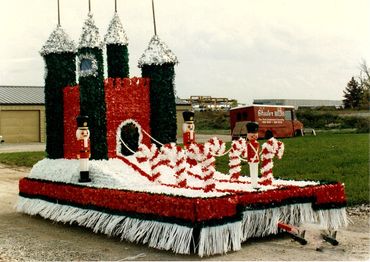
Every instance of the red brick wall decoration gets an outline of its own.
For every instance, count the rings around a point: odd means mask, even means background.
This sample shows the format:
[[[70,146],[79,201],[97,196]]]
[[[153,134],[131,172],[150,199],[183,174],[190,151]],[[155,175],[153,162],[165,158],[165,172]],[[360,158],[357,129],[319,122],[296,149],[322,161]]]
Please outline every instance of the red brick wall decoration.
[[[68,86],[64,88],[64,147],[64,158],[71,159],[75,159],[78,151],[78,148],[76,136],[77,125],[76,118],[80,113],[80,97],[79,86],[77,85],[72,87]]]
[[[149,146],[151,142],[149,137],[142,132],[143,129],[150,135],[150,106],[149,79],[145,78],[139,78],[135,77],[133,78],[109,78],[105,80],[106,109],[107,115],[107,133],[108,155],[109,158],[113,158],[117,156],[117,152],[119,152],[120,147],[119,136],[121,127],[128,123],[132,123],[139,129],[139,140],[143,143]]]

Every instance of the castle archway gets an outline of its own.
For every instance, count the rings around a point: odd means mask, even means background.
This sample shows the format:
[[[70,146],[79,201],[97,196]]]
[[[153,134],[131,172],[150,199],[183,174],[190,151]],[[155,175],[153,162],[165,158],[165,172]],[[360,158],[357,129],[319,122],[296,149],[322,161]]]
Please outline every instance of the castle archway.
[[[117,151],[117,155],[121,155],[126,156],[131,155],[134,153],[132,151],[136,152],[139,146],[142,142],[142,133],[140,124],[135,121],[136,120],[131,119],[127,119],[120,124],[117,130]]]

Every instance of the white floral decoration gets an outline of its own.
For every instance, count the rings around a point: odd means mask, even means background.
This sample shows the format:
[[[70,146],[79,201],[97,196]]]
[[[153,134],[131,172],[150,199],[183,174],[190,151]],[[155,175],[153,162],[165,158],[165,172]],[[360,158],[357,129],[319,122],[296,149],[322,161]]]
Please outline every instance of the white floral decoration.
[[[79,44],[78,48],[82,48],[86,47],[89,48],[93,48],[98,47],[96,48],[102,49],[103,44],[100,37],[98,28],[95,24],[92,13],[90,12],[89,11],[88,17],[85,21],[83,26],[82,31],[79,42]]]
[[[78,71],[79,77],[84,77],[94,75],[92,76],[97,76],[98,72],[98,68],[97,61],[94,55],[89,53],[87,54],[80,54],[78,57]],[[91,61],[92,62],[92,66],[91,69],[85,70],[81,70],[81,63],[83,59],[87,59]]]
[[[74,53],[76,52],[76,48],[74,42],[70,38],[65,32],[60,25],[57,25],[56,29],[51,33],[48,39],[43,47],[41,48],[40,53],[43,56],[47,55],[51,53],[57,53],[70,52]]]
[[[109,25],[107,33],[105,36],[104,40],[106,44],[128,45],[128,39],[121,22],[119,17],[117,13],[115,13]]]
[[[118,127],[116,133],[116,154],[120,156],[124,156],[121,153],[121,140],[120,142],[121,136],[121,128],[126,125],[132,123],[130,124],[134,124],[138,130],[139,135],[138,144],[138,145],[142,144],[143,135],[141,126],[138,122],[133,119],[125,119]],[[126,143],[128,141],[122,141]]]
[[[161,65],[166,63],[170,63],[177,64],[178,62],[177,58],[173,52],[169,49],[165,43],[161,41],[157,35],[154,35],[150,41],[147,49],[146,49],[141,57],[138,62],[138,67],[142,67],[145,65]]]

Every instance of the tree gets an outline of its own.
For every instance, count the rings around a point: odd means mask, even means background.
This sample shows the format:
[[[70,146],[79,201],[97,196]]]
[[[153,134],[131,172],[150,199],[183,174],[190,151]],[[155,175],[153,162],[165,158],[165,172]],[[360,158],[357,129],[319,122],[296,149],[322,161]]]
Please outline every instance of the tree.
[[[369,104],[370,92],[370,70],[367,65],[365,60],[364,59],[360,65],[360,77],[359,75],[360,87],[361,87],[363,92],[362,97],[360,103],[360,108],[363,109],[369,109],[370,103]]]
[[[360,103],[362,99],[363,94],[363,90],[359,83],[352,77],[350,81],[349,81],[345,90],[344,91],[344,98],[343,102],[345,108],[358,109],[360,108]]]

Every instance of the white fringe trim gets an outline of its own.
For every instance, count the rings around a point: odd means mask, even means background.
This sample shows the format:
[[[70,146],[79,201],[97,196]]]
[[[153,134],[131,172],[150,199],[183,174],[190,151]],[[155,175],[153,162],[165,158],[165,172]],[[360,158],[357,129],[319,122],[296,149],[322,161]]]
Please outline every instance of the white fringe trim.
[[[213,227],[206,227],[201,229],[199,241],[198,253],[200,257],[212,255],[225,253],[231,250],[236,251],[241,249],[241,222],[234,222],[236,223],[231,223],[219,226]]]
[[[313,211],[311,203],[306,203],[304,204],[294,204],[273,208],[257,210],[248,210],[243,212],[242,227],[242,240],[243,242],[252,237],[262,237],[271,234],[275,234],[279,231],[277,225],[279,221],[298,226],[305,223],[316,223],[321,227],[325,229],[333,229],[335,230],[341,227],[348,227],[348,222],[345,208],[322,210]]]
[[[192,239],[193,230],[192,228],[170,223],[165,223],[154,221],[136,219],[123,216],[113,215],[97,211],[52,203],[42,200],[19,197],[17,208],[17,212],[22,212],[31,215],[39,215],[44,218],[59,222],[72,224],[74,223],[91,229],[96,233],[103,233],[109,236],[118,236],[123,240],[127,240],[131,242],[146,244],[154,248],[174,251],[175,253],[186,254],[190,254],[190,246]]]
[[[63,205],[42,200],[19,197],[17,211],[32,215],[39,215],[44,218],[59,222],[72,224],[74,223],[91,229],[96,233],[103,233],[109,236],[120,237],[121,240],[127,240],[131,242],[146,244],[150,247],[166,250],[171,250],[176,253],[183,254],[190,254],[193,237],[193,228],[170,223],[166,223],[148,220],[144,220],[117,215],[113,215],[98,211],[74,207],[67,205]],[[197,249],[199,257],[225,253],[231,250],[236,251],[241,249],[241,243],[252,237],[260,237],[277,233],[278,229],[277,225],[279,221],[297,226],[306,223],[317,223],[322,227],[326,229],[337,229],[348,225],[347,217],[345,208],[313,211],[311,203],[293,204],[275,208],[271,208],[259,210],[248,210],[243,212],[242,221],[211,227],[205,227],[200,230],[199,241]]]

